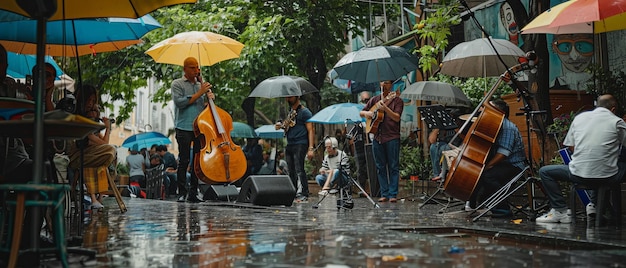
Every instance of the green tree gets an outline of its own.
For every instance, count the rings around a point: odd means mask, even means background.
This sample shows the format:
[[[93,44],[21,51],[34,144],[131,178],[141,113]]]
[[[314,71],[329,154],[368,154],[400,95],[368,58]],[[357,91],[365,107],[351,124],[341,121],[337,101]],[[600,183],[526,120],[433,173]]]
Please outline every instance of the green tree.
[[[232,114],[234,119],[240,121],[245,118],[249,124],[254,125],[284,117],[285,109],[278,111],[277,107],[281,107],[280,100],[259,101],[259,109],[255,109],[255,101],[245,98],[259,82],[268,77],[284,74],[302,76],[308,79],[318,88],[323,88],[325,76],[329,68],[345,50],[347,32],[360,33],[359,29],[367,26],[368,9],[365,3],[349,0],[334,0],[262,1],[232,0],[202,2],[192,5],[181,5],[157,10],[151,14],[162,24],[163,28],[150,32],[143,38],[144,43],[120,51],[80,57],[82,72],[78,74],[76,61],[69,60],[65,69],[71,75],[100,88],[102,93],[109,94],[112,99],[106,100],[108,105],[117,100],[123,100],[125,104],[117,117],[118,123],[128,118],[134,107],[135,89],[145,85],[148,78],[154,76],[161,86],[152,97],[153,102],[164,103],[170,99],[169,90],[171,81],[181,76],[183,69],[179,66],[155,63],[145,52],[152,45],[177,33],[188,31],[211,31],[231,37],[246,44],[239,58],[218,63],[212,66],[202,68],[205,79],[212,83],[217,94],[216,103],[223,109]],[[320,94],[311,94],[303,97],[314,113],[320,109]]]

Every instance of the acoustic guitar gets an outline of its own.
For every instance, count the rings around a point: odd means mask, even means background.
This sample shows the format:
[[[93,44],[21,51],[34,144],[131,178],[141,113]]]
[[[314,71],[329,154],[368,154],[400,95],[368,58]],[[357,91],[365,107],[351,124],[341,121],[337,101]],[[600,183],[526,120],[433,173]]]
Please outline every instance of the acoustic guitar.
[[[382,121],[384,118],[384,111],[380,110],[381,105],[382,104],[378,103],[374,105],[373,106],[369,111],[374,113],[373,114],[372,118],[366,118],[366,132],[368,133],[377,134],[379,125]],[[397,94],[396,91],[392,91],[383,100],[386,106],[390,104],[393,99],[395,98]]]

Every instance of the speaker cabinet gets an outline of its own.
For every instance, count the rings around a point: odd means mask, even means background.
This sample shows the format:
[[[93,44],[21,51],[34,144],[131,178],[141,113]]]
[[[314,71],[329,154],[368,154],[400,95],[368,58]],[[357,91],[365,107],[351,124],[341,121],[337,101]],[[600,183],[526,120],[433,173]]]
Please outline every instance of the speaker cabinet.
[[[239,192],[236,186],[230,184],[226,185],[222,185],[216,184],[218,185],[210,185],[206,190],[203,197],[204,200],[227,201],[234,201],[238,198]]]
[[[291,206],[296,194],[296,190],[288,176],[284,175],[253,175],[246,178],[242,185],[237,201],[238,202],[247,202],[256,205],[268,206],[277,205]]]

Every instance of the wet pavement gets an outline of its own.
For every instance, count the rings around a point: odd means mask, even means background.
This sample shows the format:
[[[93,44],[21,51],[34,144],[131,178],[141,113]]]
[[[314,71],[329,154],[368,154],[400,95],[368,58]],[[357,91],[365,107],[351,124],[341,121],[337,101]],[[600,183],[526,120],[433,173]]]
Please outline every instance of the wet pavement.
[[[336,195],[330,195],[314,209],[319,197],[313,195],[307,203],[295,203],[290,207],[262,207],[249,204],[209,201],[201,203],[179,203],[172,201],[131,198],[124,198],[129,212],[120,213],[114,198],[105,198],[106,209],[88,214],[84,228],[80,248],[95,250],[96,260],[72,254],[70,260],[72,267],[90,266],[95,267],[557,267],[561,266],[596,267],[622,267],[626,265],[626,233],[618,227],[587,228],[586,220],[580,219],[574,224],[539,225],[529,221],[523,213],[518,213],[512,218],[501,219],[484,216],[474,223],[458,205],[441,212],[440,204],[428,204],[419,209],[421,198],[412,201],[406,198],[397,203],[381,203],[378,209],[367,198],[355,198],[353,209],[337,208]],[[56,266],[55,261],[47,261],[43,265]]]

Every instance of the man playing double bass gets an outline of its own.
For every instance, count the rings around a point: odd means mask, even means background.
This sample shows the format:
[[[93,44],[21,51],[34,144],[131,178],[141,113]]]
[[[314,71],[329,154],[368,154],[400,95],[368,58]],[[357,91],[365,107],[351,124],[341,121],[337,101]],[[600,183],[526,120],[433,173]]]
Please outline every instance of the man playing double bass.
[[[211,90],[212,84],[200,81],[200,70],[197,58],[189,57],[184,60],[184,76],[173,81],[171,87],[172,98],[175,105],[175,124],[176,138],[179,150],[179,161],[177,170],[178,198],[177,202],[201,202],[197,196],[198,192],[198,178],[194,172],[191,173],[189,193],[186,187],[186,175],[190,162],[190,149],[192,141],[194,145],[194,151],[199,151],[200,142],[196,138],[194,133],[193,123],[198,116],[205,108],[208,98],[214,99],[215,97]]]
[[[521,134],[515,124],[509,120],[509,106],[504,100],[498,99],[489,103],[505,115],[501,127],[491,151],[492,152],[488,159],[474,191],[470,197],[469,203],[472,208],[476,207],[477,201],[481,202],[488,198],[522,171],[526,165],[526,160],[523,141]],[[502,202],[492,209],[492,217],[504,217],[512,215],[509,207],[506,202]]]

